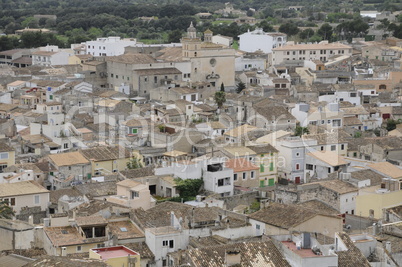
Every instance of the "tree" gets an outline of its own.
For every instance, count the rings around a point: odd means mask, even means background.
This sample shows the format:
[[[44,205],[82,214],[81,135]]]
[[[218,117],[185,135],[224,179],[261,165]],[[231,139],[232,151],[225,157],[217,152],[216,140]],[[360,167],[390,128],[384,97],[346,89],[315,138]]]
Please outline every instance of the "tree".
[[[263,29],[264,32],[273,32],[274,30],[273,26],[271,25],[269,21],[265,20],[261,21],[258,25],[258,27]]]
[[[333,31],[332,27],[327,23],[325,23],[318,29],[317,34],[322,37],[323,40],[328,40],[330,42]]]
[[[223,81],[221,84],[220,90],[221,92],[225,92],[225,87]]]
[[[130,169],[138,169],[143,167],[141,160],[140,160],[136,157],[132,156],[134,157],[129,158],[131,159],[126,163],[127,168]]]
[[[14,217],[14,212],[10,206],[9,205],[8,201],[3,200],[1,201],[0,202],[0,218],[11,219],[13,215]]]
[[[401,123],[401,121],[399,120],[388,119],[387,122],[386,128],[388,131],[392,131],[392,130],[396,129],[397,124]]]
[[[203,184],[203,179],[187,179],[183,180],[179,178],[177,178],[176,180],[175,178],[176,185],[176,189],[180,191],[179,192],[180,198],[188,199],[189,198],[193,198],[197,196],[200,189]]]
[[[295,35],[299,32],[299,28],[292,22],[287,22],[289,23],[283,24],[279,27],[279,31],[283,33],[285,33],[289,36]]]
[[[219,109],[221,108],[226,101],[226,97],[225,92],[219,91],[218,90],[215,94],[214,99],[216,103],[217,104]]]
[[[312,28],[307,28],[309,29],[306,29],[302,31],[299,33],[299,37],[304,40],[307,40],[314,35],[314,30],[310,29]]]
[[[236,91],[238,94],[242,92],[242,89],[243,91],[246,87],[245,83],[244,83],[241,81],[240,81],[237,86]]]
[[[309,129],[307,127],[303,127],[298,125],[299,126],[296,126],[294,135],[296,136],[300,136],[300,137],[305,134],[309,134]]]
[[[179,43],[181,38],[182,38],[182,31],[179,29],[178,29],[171,31],[168,35],[168,43]]]

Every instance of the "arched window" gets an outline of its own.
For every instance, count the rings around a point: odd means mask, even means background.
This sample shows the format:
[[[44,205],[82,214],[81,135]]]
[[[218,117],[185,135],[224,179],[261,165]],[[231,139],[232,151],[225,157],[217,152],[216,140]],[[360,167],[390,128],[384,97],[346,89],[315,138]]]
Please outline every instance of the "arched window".
[[[381,84],[379,87],[380,90],[386,90],[386,85],[385,84]]]

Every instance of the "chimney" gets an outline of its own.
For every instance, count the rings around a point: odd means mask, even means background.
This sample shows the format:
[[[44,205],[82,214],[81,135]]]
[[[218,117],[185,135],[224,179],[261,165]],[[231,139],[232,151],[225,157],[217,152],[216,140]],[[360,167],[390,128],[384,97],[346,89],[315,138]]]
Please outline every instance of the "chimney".
[[[174,227],[174,216],[175,216],[173,211],[171,211],[170,216],[171,222],[171,226]]]
[[[233,249],[231,250],[227,250],[225,253],[225,262],[227,267],[235,265],[239,265],[241,262],[241,257],[240,250]]]
[[[390,241],[387,241],[385,246],[387,251],[388,251],[390,254],[392,250],[391,243]]]
[[[34,224],[33,216],[31,214],[28,219],[28,223],[32,225]]]
[[[61,256],[67,256],[67,248],[65,247],[61,247]]]

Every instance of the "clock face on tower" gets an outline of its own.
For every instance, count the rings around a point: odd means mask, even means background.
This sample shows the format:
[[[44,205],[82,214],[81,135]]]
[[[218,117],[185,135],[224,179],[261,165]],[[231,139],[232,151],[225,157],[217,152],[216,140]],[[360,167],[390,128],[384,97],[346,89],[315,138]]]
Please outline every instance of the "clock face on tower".
[[[210,61],[210,65],[213,66],[217,65],[216,64],[216,59],[212,58]]]

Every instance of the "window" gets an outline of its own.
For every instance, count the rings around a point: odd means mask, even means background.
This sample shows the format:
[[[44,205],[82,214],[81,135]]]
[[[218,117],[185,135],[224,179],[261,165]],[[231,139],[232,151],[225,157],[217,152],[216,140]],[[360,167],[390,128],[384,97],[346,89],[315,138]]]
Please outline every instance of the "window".
[[[320,149],[322,151],[324,151],[324,146],[321,146]]]
[[[64,145],[64,149],[68,149],[68,143],[65,143]]]
[[[155,77],[154,75],[154,83],[157,83],[157,79],[158,80],[156,75]]]
[[[163,240],[162,245],[163,247],[167,247],[168,245],[168,240]]]
[[[331,151],[335,151],[336,149],[336,145],[331,145]]]
[[[4,153],[0,153],[0,159],[8,159],[9,157],[9,156],[8,152],[2,152]]]
[[[306,164],[306,169],[309,170],[313,170],[313,165],[311,164]]]
[[[39,195],[35,195],[34,198],[34,204],[39,204],[40,202],[40,196]]]
[[[246,178],[246,173],[244,171],[242,175],[243,179],[244,181]]]
[[[170,240],[169,243],[169,248],[174,248],[174,240]]]
[[[384,90],[387,89],[386,85],[385,84],[381,84],[379,87],[380,90]]]
[[[301,154],[297,152],[296,155],[296,157],[299,157],[300,155]]]
[[[234,176],[234,181],[237,181],[237,174],[234,174],[233,178]]]
[[[274,164],[272,161],[270,164],[270,168],[269,169],[270,171],[274,171]]]
[[[132,130],[132,134],[137,134],[138,133],[138,129],[134,128]]]
[[[300,169],[300,164],[297,163],[295,167],[297,171],[298,170]]]
[[[260,230],[260,225],[256,224],[256,229],[259,230]]]
[[[76,251],[82,251],[82,246],[77,246],[76,249]]]
[[[15,198],[10,198],[10,204],[11,206],[15,206]]]
[[[331,173],[331,169],[332,168],[328,167],[328,173]]]
[[[344,144],[341,144],[341,150],[344,150],[345,147]]]
[[[251,179],[254,179],[255,178],[255,174],[254,171],[251,171]]]
[[[49,99],[52,100],[53,100],[53,95],[49,95]]]
[[[137,191],[131,191],[131,199],[138,198],[139,196],[139,192]]]
[[[265,170],[264,171],[265,167],[264,169],[264,164],[260,164],[260,172],[264,172]]]

